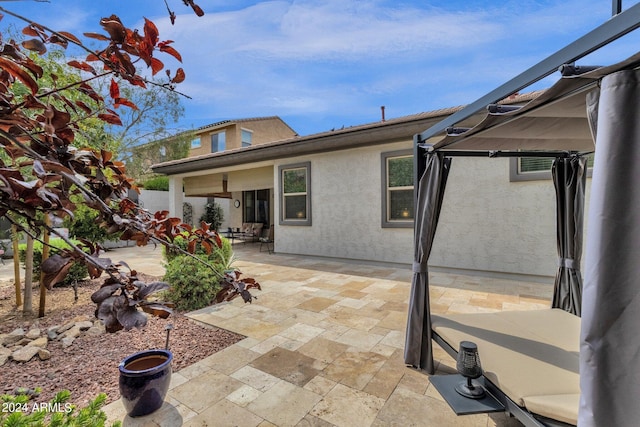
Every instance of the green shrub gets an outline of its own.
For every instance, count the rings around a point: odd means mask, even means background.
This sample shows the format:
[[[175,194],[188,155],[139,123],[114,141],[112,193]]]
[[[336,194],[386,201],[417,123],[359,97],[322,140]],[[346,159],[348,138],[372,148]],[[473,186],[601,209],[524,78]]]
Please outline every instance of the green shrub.
[[[77,281],[80,281],[84,279],[88,276],[88,271],[86,265],[80,262],[76,262],[71,268],[68,274],[62,282],[62,286],[68,286]],[[38,241],[34,241],[33,258],[33,271],[34,277],[39,279],[40,275],[40,267],[42,260],[42,256],[43,244]],[[51,239],[49,243],[53,248],[66,249],[71,248],[64,240],[55,238],[57,239]],[[21,262],[24,263],[26,258],[26,244],[22,242],[19,246],[19,254]],[[54,254],[56,251],[50,248],[50,255]],[[71,240],[74,244],[79,242]]]
[[[205,204],[205,211],[200,219],[201,223],[203,221],[209,224],[211,229],[218,230],[224,219],[224,214],[221,206],[214,202]]]
[[[222,244],[220,248],[216,248],[209,254],[207,254],[203,247],[199,243],[196,247],[196,255],[206,258],[208,262],[215,264],[223,264],[225,269],[230,269],[234,259],[232,246],[230,241],[227,238],[220,236]],[[176,257],[182,257],[186,256],[178,251],[169,249],[164,245],[163,250],[165,260],[169,263]],[[187,251],[187,241],[179,235],[174,240],[174,244],[183,250]]]
[[[64,217],[63,226],[69,230],[69,236],[76,239],[85,239],[94,242],[103,242],[108,239],[113,239],[114,236],[108,235],[105,228],[95,221],[98,217],[98,211],[84,205],[79,205],[74,212],[74,217]]]
[[[164,280],[170,284],[170,288],[165,295],[167,299],[175,304],[176,309],[183,311],[190,311],[199,309],[207,306],[211,304],[216,294],[220,288],[219,282],[219,278],[223,271],[221,265],[218,264],[215,271],[192,257],[184,256],[175,256],[167,265]]]
[[[66,390],[57,393],[55,397],[48,403],[37,403],[30,401],[31,396],[27,394],[9,395],[1,395],[0,400],[5,408],[11,409],[0,411],[0,425],[4,426],[21,427],[50,426],[63,427],[91,426],[96,427],[104,427],[107,419],[106,415],[101,409],[107,398],[106,394],[101,393],[85,407],[79,409],[68,402],[71,394]],[[115,421],[111,427],[121,427],[121,421]]]
[[[169,180],[168,176],[158,176],[146,180],[143,184],[143,188],[148,190],[169,191]]]
[[[196,310],[210,305],[215,295],[220,288],[219,280],[226,270],[232,269],[232,264],[235,260],[231,243],[228,239],[221,237],[221,247],[215,249],[208,255],[200,244],[196,248],[195,255],[213,267],[212,268],[178,251],[164,248],[164,256],[167,263],[164,279],[170,285],[170,289],[165,293],[164,297],[175,304],[177,310],[188,311]],[[174,241],[175,245],[184,250],[187,248],[187,240],[178,236]]]

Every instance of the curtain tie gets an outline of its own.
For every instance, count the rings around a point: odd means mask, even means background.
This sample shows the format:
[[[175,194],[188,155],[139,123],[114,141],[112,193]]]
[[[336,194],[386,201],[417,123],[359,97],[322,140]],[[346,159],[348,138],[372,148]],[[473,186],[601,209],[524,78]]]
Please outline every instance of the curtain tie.
[[[426,262],[422,263],[416,262],[414,260],[412,267],[412,271],[415,273],[425,273],[428,271],[427,264]]]
[[[571,268],[572,269],[578,270],[580,267],[579,263],[578,261],[577,263],[575,259],[567,258],[559,258],[559,267]]]

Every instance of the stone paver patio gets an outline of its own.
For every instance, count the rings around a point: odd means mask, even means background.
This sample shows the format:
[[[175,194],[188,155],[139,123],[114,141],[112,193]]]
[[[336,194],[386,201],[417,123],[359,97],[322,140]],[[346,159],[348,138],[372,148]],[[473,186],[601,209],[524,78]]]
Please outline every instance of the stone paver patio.
[[[427,375],[406,367],[403,362],[404,339],[411,274],[408,268],[274,254],[259,253],[256,245],[237,245],[238,268],[261,283],[263,290],[253,292],[259,298],[252,304],[245,304],[239,299],[227,304],[209,307],[189,314],[192,319],[243,334],[247,338],[180,371],[173,374],[171,387],[163,407],[149,416],[133,419],[126,416],[122,402],[116,401],[104,408],[110,420],[122,420],[125,426],[400,426],[520,426],[519,422],[502,413],[456,417],[431,384]],[[439,273],[431,273],[431,307],[434,313],[481,312],[546,308],[551,298],[552,285]],[[130,257],[141,257],[150,265],[159,265],[159,249],[135,248]],[[439,361],[439,373],[454,372],[455,361],[437,347],[434,355]],[[132,259],[129,263],[144,272]],[[125,248],[119,255],[128,256]]]

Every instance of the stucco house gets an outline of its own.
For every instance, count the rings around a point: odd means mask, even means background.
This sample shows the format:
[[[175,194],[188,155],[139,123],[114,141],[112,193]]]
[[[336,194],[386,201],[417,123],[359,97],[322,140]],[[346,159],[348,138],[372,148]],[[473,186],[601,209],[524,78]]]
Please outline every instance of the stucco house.
[[[151,166],[168,158],[190,158],[245,147],[259,145],[274,141],[295,137],[297,133],[279,117],[275,116],[247,118],[220,121],[133,148],[135,165],[139,171],[138,178],[142,179],[153,175]],[[205,206],[209,199],[215,197],[225,213],[225,219],[221,225],[225,228],[229,226],[229,216],[231,195],[226,188],[226,182],[209,183],[203,188],[198,187],[200,183],[196,178],[184,187],[185,191],[181,209],[174,211],[190,224],[196,223],[204,211]],[[168,208],[168,198],[164,192],[142,189],[138,200],[143,206],[151,210],[162,210]],[[178,144],[187,144],[185,153]]]
[[[225,190],[233,202],[229,210],[228,226],[236,228],[247,222],[261,222],[274,225],[275,252],[380,262],[411,264],[413,255],[413,136],[459,109],[450,108],[315,134],[220,151],[153,165],[153,171],[170,177],[170,212],[179,214],[183,199],[182,187],[185,195],[213,196]],[[554,187],[546,164],[536,159],[496,159],[492,162],[470,158],[456,158],[444,201],[438,234],[430,263],[431,268],[503,276],[515,276],[552,283],[557,269],[555,230]],[[530,100],[535,93],[510,97],[505,103],[517,104]],[[471,126],[480,119],[471,116],[467,124]],[[522,241],[514,245],[513,236],[521,236]],[[471,189],[466,183],[471,179],[477,183]]]

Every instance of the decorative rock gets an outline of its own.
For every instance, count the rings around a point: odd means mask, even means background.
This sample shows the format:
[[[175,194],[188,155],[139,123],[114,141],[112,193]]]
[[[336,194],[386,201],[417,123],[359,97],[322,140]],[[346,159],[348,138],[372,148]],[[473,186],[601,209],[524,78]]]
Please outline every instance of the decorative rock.
[[[12,352],[8,349],[0,346],[0,366],[2,366],[8,359]]]
[[[4,334],[0,335],[0,345],[7,346],[7,347],[12,345],[24,338],[25,334],[24,330],[21,328],[19,328],[8,334]]]
[[[37,354],[40,349],[39,347],[31,346],[25,346],[20,349],[13,352],[11,356],[14,361],[21,362],[27,362]]]
[[[41,330],[38,328],[32,328],[27,332],[26,337],[27,338],[31,340],[33,340],[39,337],[41,333]]]
[[[73,321],[71,321],[62,326],[58,327],[56,331],[59,334],[61,334],[66,331],[72,328],[75,324],[75,322]]]
[[[92,327],[93,325],[93,323],[91,321],[85,320],[86,321],[76,322],[75,327],[77,327],[80,331],[84,331]]]
[[[72,345],[72,344],[75,339],[75,337],[71,336],[67,336],[61,340],[63,348],[66,348]]]
[[[16,329],[9,333],[9,335],[20,336],[21,338],[24,337],[25,333],[24,329],[22,328],[16,328]]]
[[[91,326],[86,332],[87,335],[92,336],[96,336],[101,335],[105,333],[105,329],[104,327],[96,326]]]
[[[62,340],[69,337],[76,339],[81,333],[80,329],[76,326],[73,327],[67,330],[58,337]]]
[[[54,325],[56,326],[52,326],[47,329],[47,335],[49,339],[50,340],[54,340],[57,338],[58,332],[57,332],[60,327],[60,325]]]
[[[51,355],[50,351],[43,348],[41,348],[37,353],[40,360],[47,360],[51,358]]]
[[[27,338],[23,338],[14,344],[17,346],[24,346],[30,343],[32,340]]]
[[[41,348],[46,348],[46,347],[48,343],[48,339],[45,335],[34,340],[27,344],[27,346],[33,346]]]

